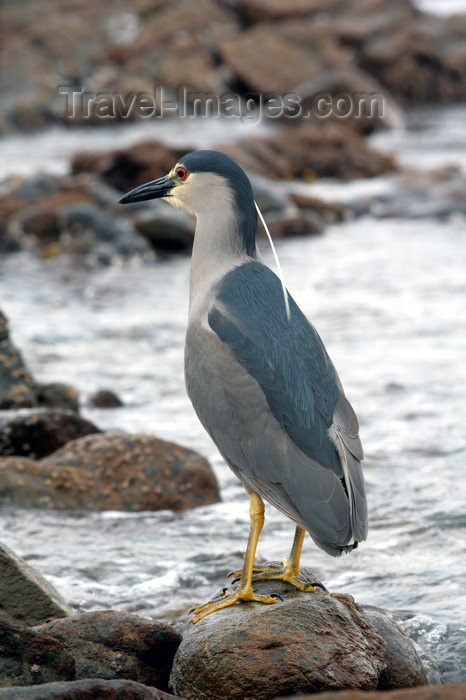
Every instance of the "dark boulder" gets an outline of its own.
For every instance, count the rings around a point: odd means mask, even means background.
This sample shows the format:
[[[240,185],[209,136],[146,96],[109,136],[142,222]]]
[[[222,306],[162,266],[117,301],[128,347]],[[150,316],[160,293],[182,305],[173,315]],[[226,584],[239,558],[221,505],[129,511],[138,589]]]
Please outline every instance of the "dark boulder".
[[[427,684],[427,676],[420,659],[411,641],[402,631],[392,618],[381,610],[374,608],[365,607],[364,611],[370,621],[387,645],[388,651],[388,663],[379,680],[379,689],[408,688]]]
[[[0,455],[7,456],[23,456],[35,459],[40,459],[52,453],[70,441],[87,435],[101,432],[96,426],[76,413],[63,409],[41,408],[25,408],[12,411],[0,411]]]
[[[150,208],[138,214],[135,219],[135,227],[150,243],[155,250],[170,251],[174,252],[191,249],[194,237],[194,224],[190,216],[186,211],[169,207],[163,202],[154,202]]]
[[[170,682],[175,692],[190,700],[252,697],[256,700],[268,700],[277,696],[334,689],[355,688],[363,690],[377,688],[380,676],[387,665],[387,647],[360,607],[348,595],[332,594],[318,589],[314,592],[298,592],[289,584],[278,581],[256,581],[254,587],[257,593],[277,593],[283,598],[274,605],[255,603],[239,604],[210,615],[190,626],[175,656]],[[303,569],[300,574],[309,582],[316,580],[309,570]]]
[[[74,174],[86,172],[98,173],[107,184],[121,192],[125,192],[139,185],[162,176],[169,172],[179,157],[192,149],[188,147],[182,150],[170,148],[158,141],[143,141],[127,148],[95,154],[85,153],[76,154],[72,159],[72,170]]]
[[[26,626],[37,625],[52,618],[65,617],[72,612],[51,584],[47,581],[33,568],[4,544],[0,542],[0,617],[12,622],[20,623]]]
[[[24,628],[17,624],[8,622],[0,618],[0,686],[16,686],[33,685],[55,681],[73,680],[75,672],[75,663],[73,658],[65,649],[62,644],[52,637]]]
[[[289,127],[282,127],[275,135],[260,137],[249,137],[232,146],[226,143],[217,147],[232,157],[244,168],[254,170],[275,179],[302,179],[309,182],[324,177],[333,177],[345,180],[376,176],[396,169],[394,158],[371,148],[357,131],[345,124],[333,122],[318,123],[305,122]]]
[[[127,510],[132,511],[169,509],[177,511],[218,502],[220,498],[218,486],[214,473],[207,460],[195,452],[175,444],[144,435],[100,434],[87,436],[70,442],[56,452],[40,461],[17,457],[0,457],[0,502],[4,504],[29,506],[43,508],[97,510]]]
[[[89,403],[93,406],[103,408],[114,408],[121,407],[123,404],[122,400],[111,390],[106,389],[102,389],[97,391],[89,397]]]
[[[112,611],[88,612],[60,620],[54,620],[35,628],[36,632],[56,638],[74,658],[76,663],[76,680],[88,678],[126,679],[167,690],[169,676],[175,652],[181,641],[181,636],[166,624],[140,617],[131,613]]]
[[[33,687],[16,687],[8,689],[0,689],[0,700],[183,700],[163,691],[128,680],[118,680],[84,679],[70,682],[55,682]]]
[[[0,409],[6,409],[28,407],[36,405],[36,398],[34,382],[31,375],[25,365],[24,361],[20,352],[10,340],[8,328],[8,323],[6,318],[0,311]]]
[[[351,217],[353,214],[350,208],[342,204],[319,199],[319,198],[296,192],[290,192],[290,199],[296,204],[299,209],[310,210],[319,215],[327,223],[333,223],[343,221]]]
[[[301,212],[292,216],[281,217],[277,218],[270,217],[268,220],[268,227],[273,238],[277,238],[298,237],[314,235],[322,233],[325,227],[325,223],[319,215],[312,211],[307,212]]]

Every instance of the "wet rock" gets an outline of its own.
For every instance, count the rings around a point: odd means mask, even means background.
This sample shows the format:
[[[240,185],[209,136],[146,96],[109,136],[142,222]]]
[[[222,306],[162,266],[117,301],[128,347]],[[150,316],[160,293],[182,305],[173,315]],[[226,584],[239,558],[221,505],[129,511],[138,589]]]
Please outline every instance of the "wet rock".
[[[284,127],[271,137],[250,137],[241,141],[233,147],[228,144],[220,145],[219,149],[236,159],[243,167],[257,171],[269,177],[277,179],[302,179],[309,181],[324,177],[334,177],[345,180],[366,177],[373,177],[396,169],[394,158],[369,147],[360,134],[349,126],[339,123],[327,122],[317,124],[306,122],[292,128]]]
[[[365,607],[364,611],[370,621],[387,645],[388,651],[388,663],[379,680],[379,689],[409,688],[426,684],[427,680],[426,673],[411,641],[389,615],[378,609]]]
[[[121,192],[125,192],[137,186],[162,176],[169,172],[179,158],[193,148],[177,149],[170,148],[158,141],[142,141],[128,148],[95,154],[83,153],[75,155],[72,160],[72,172],[76,174],[86,172],[98,173],[107,184]]]
[[[29,234],[33,236],[42,244],[47,244],[57,240],[59,233],[59,228],[57,214],[55,210],[36,206],[31,206],[21,211],[20,215],[16,218],[16,222],[22,229],[25,234]]]
[[[95,480],[99,493],[88,494],[88,508],[120,510],[156,510],[163,509],[182,510],[219,501],[219,492],[215,476],[207,460],[195,452],[175,444],[144,435],[115,435],[108,434],[89,436],[69,443],[44,461],[50,468],[73,468],[89,474]]]
[[[26,456],[32,458],[41,458],[50,454],[72,440],[100,431],[95,425],[74,412],[62,409],[40,408],[28,408],[6,411],[0,411],[0,455],[7,456]]]
[[[192,219],[186,211],[169,207],[164,203],[156,202],[151,208],[137,216],[135,220],[135,226],[138,231],[146,237],[154,249],[171,252],[191,249],[194,236],[194,225]]]
[[[54,620],[35,628],[36,632],[56,638],[76,660],[76,680],[87,678],[127,679],[166,690],[174,656],[182,637],[168,625],[125,612],[109,611],[100,611],[77,615],[61,620]]]
[[[0,409],[7,409],[36,406],[36,396],[34,382],[31,375],[25,365],[22,356],[20,352],[11,341],[9,337],[8,324],[6,317],[0,311]]]
[[[358,690],[347,690],[340,692],[326,692],[317,694],[292,696],[287,699],[295,698],[301,700],[463,700],[466,696],[466,684],[450,684],[448,685],[424,686],[407,689],[402,689],[380,692],[365,692]]]
[[[300,193],[294,192],[290,192],[290,199],[297,205],[299,209],[310,210],[316,213],[327,223],[334,223],[346,220],[351,217],[353,213],[350,208],[342,204],[335,202],[330,202],[314,197]]]
[[[101,487],[94,477],[81,469],[64,467],[57,469],[42,462],[20,457],[0,457],[0,504],[13,506],[71,510],[76,509],[98,509],[91,500],[95,498],[95,489]]]
[[[348,64],[349,58],[345,51],[340,48],[329,33],[324,33],[310,22],[290,21],[271,24],[260,24],[231,38],[223,39],[219,47],[221,56],[237,78],[248,90],[264,94],[284,95],[294,93],[299,86],[327,70]]]
[[[268,225],[270,232],[273,238],[299,237],[319,234],[323,232],[325,224],[322,218],[315,212],[310,211],[308,212],[302,212],[297,215],[281,217],[276,220],[269,218]]]
[[[107,389],[103,389],[97,391],[89,397],[89,403],[95,407],[108,408],[112,408],[121,407],[123,404],[122,400],[112,391]]]
[[[36,383],[37,397],[38,405],[42,407],[58,408],[75,412],[79,412],[79,404],[78,391],[72,386],[64,383],[54,382],[49,383]]]
[[[252,23],[273,20],[282,20],[286,18],[303,18],[327,11],[332,11],[342,6],[342,0],[290,0],[286,3],[281,2],[281,0],[242,0],[242,10],[248,21]]]
[[[59,214],[61,230],[69,234],[67,241],[62,243],[64,249],[71,252],[90,253],[100,262],[106,264],[111,263],[114,258],[119,257],[124,259],[133,257],[150,258],[150,247],[143,237],[139,235],[133,224],[130,220],[117,215],[112,212],[103,211],[95,205],[85,202],[77,202],[61,208]]]
[[[228,92],[228,87],[222,74],[212,57],[212,53],[204,48],[194,49],[185,47],[180,49],[174,49],[167,53],[157,67],[157,77],[159,84],[171,86],[182,86],[187,89],[186,96],[188,104],[192,104],[196,97],[201,98],[203,93],[219,95]]]
[[[89,436],[72,441],[50,456],[40,461],[16,457],[0,457],[0,502],[4,504],[21,505],[42,508],[96,510],[151,510],[170,509],[176,511],[217,502],[220,498],[216,478],[207,460],[191,450],[149,436],[100,434]]]
[[[9,339],[8,322],[6,317],[1,310],[0,311],[0,342]]]
[[[75,665],[73,657],[65,650],[62,644],[52,637],[35,632],[0,618],[0,686],[16,686],[33,685],[55,681],[65,681],[74,679]]]
[[[54,587],[25,561],[4,544],[0,542],[0,617],[10,622],[16,622],[28,626],[34,626],[53,618],[62,618],[72,613]]]
[[[24,179],[18,179],[10,192],[11,197],[16,198],[33,201],[38,199],[47,197],[54,194],[58,191],[59,181],[57,177],[41,173]]]
[[[47,683],[36,687],[17,687],[9,689],[0,689],[0,700],[131,700],[182,700],[182,699],[160,690],[127,680],[118,680],[85,679],[77,681]]]
[[[257,603],[239,604],[215,613],[190,626],[175,656],[170,682],[175,692],[190,700],[241,697],[253,697],[258,700],[296,693],[316,692],[332,689],[357,688],[363,690],[377,688],[379,678],[387,665],[387,647],[362,610],[349,595],[330,594],[319,589],[314,593],[298,592],[288,584],[280,581],[257,581],[254,585],[257,593],[278,593],[282,598],[274,606]],[[316,580],[308,569],[302,569],[302,579],[310,582]]]

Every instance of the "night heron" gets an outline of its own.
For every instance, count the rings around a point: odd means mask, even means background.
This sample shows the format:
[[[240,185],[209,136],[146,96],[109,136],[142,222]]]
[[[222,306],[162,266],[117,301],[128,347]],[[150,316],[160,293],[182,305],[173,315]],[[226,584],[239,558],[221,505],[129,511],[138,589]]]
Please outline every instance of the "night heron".
[[[197,217],[191,264],[189,316],[185,348],[185,375],[187,391],[200,420],[230,467],[246,488],[250,501],[250,532],[238,589],[195,610],[194,622],[215,611],[241,601],[277,602],[274,596],[255,594],[251,583],[259,578],[285,580],[302,590],[316,590],[297,579],[302,546],[306,530],[318,546],[334,557],[352,550],[367,536],[367,507],[361,463],[363,457],[357,418],[342,388],[341,382],[320,338],[273,271],[262,262],[256,247],[258,219],[251,183],[242,169],[231,159],[218,151],[202,150],[185,155],[167,175],[136,188],[120,199],[123,204],[163,197],[172,206],[186,209]],[[297,524],[291,554],[281,567],[254,567],[256,547],[264,521],[264,498]]]

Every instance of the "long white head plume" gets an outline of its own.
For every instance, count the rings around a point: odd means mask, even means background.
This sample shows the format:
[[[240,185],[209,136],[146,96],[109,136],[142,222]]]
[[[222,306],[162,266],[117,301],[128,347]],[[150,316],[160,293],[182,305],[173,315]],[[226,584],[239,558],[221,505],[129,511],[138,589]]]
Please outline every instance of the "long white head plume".
[[[265,230],[273,253],[277,268],[279,278],[281,282],[286,312],[287,318],[290,322],[290,310],[288,296],[279,259],[271,236],[265,221],[256,201],[254,203],[260,219]]]

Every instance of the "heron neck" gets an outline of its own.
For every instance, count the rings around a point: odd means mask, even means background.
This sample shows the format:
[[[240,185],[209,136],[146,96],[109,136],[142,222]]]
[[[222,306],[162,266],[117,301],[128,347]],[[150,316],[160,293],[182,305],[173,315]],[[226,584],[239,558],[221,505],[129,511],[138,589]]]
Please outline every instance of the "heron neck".
[[[198,214],[192,253],[190,283],[190,314],[195,306],[201,305],[204,297],[225,273],[237,265],[252,259],[256,259],[255,235],[257,230],[257,222],[255,217],[248,217],[249,229],[245,230],[246,223],[243,217],[238,217],[235,211],[236,207],[230,206],[219,212]]]

